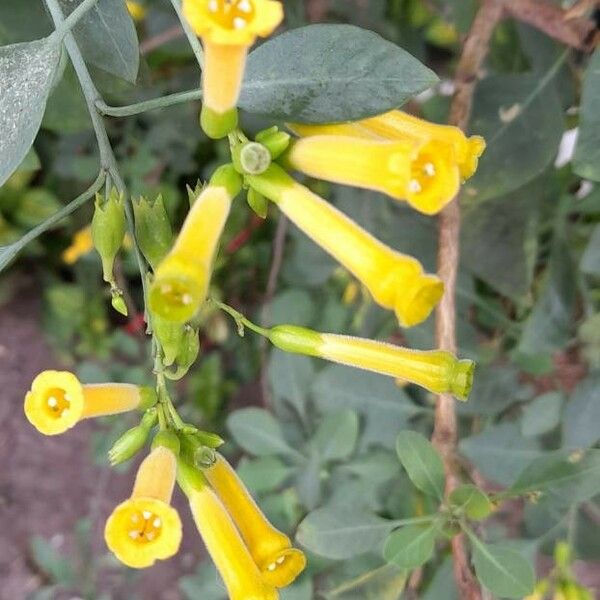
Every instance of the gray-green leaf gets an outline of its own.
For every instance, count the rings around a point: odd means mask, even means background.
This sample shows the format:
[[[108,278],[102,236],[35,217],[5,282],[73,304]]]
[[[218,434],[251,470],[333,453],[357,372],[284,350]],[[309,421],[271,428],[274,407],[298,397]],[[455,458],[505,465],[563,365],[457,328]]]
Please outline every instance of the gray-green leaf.
[[[339,460],[346,458],[352,453],[356,445],[359,429],[359,422],[357,414],[351,410],[339,410],[325,415],[316,432],[314,440],[319,451],[322,461]]]
[[[404,50],[373,32],[349,25],[316,24],[289,31],[263,44],[249,56],[240,104],[245,110],[291,121],[319,123],[360,119],[382,113],[401,105],[411,97],[437,82],[437,76]]]
[[[479,540],[472,540],[474,545],[473,560],[477,577],[482,584],[493,593],[499,596],[507,598],[522,598],[532,592],[535,582],[535,574],[533,568],[523,555],[510,548],[497,545],[485,544]]]
[[[331,507],[323,507],[311,513],[300,523],[297,535],[298,541],[309,550],[324,557],[340,560],[347,559],[364,553],[375,548],[382,543],[394,526],[393,522],[387,521],[373,514],[363,510],[344,509]]]
[[[427,526],[413,525],[407,526],[393,532],[388,538],[384,546],[383,555],[385,559],[388,563],[392,563],[403,569],[413,569],[419,567],[430,559],[433,554],[437,528],[432,524]]]
[[[39,40],[7,46],[0,48],[0,125],[0,186],[4,183],[26,156],[38,132],[60,57],[60,46],[57,36],[52,35]]]
[[[444,468],[441,458],[430,442],[423,436],[415,431],[403,431],[398,435],[396,445],[397,453],[402,464],[414,485],[426,494],[436,497],[441,501],[443,499],[445,480]]]

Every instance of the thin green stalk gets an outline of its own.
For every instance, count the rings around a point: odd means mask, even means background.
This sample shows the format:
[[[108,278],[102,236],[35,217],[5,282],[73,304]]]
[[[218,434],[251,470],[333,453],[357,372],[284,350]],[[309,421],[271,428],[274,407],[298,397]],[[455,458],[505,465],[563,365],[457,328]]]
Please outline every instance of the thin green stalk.
[[[96,179],[89,188],[76,198],[44,221],[29,231],[18,240],[10,245],[2,249],[4,251],[0,255],[0,271],[4,269],[9,262],[29,243],[45,232],[54,225],[76,210],[96,194],[103,186],[106,175],[105,171],[101,170]]]
[[[97,110],[100,114],[115,117],[126,117],[190,101],[200,100],[202,97],[202,91],[199,89],[175,93],[158,98],[128,105],[120,107],[110,106],[100,99],[96,101],[95,105]]]
[[[83,0],[64,20],[61,26],[56,28],[56,34],[62,39],[66,33],[72,30],[79,21],[89,10],[95,6],[99,0]]]
[[[118,165],[103,121],[96,107],[96,101],[102,99],[92,80],[80,50],[72,32],[68,31],[64,36],[64,43],[80,83],[89,112],[99,147],[101,163],[112,179],[118,192],[125,193],[125,184],[119,172]],[[64,26],[65,20],[58,0],[44,0],[57,30]],[[137,243],[134,243],[134,251],[142,280],[143,291],[145,302],[147,297],[146,280],[147,266]],[[133,240],[135,240],[135,232],[132,202],[131,198],[126,195],[125,209],[129,230]]]
[[[170,0],[178,16],[185,34],[201,69],[203,68],[204,54],[202,47],[194,31],[192,30],[183,14],[181,6],[180,0]]]
[[[269,330],[261,327],[255,324],[247,318],[241,313],[230,306],[214,299],[210,300],[219,308],[231,316],[236,322],[240,330],[240,335],[243,335],[243,327],[246,327],[264,337],[269,337]]]

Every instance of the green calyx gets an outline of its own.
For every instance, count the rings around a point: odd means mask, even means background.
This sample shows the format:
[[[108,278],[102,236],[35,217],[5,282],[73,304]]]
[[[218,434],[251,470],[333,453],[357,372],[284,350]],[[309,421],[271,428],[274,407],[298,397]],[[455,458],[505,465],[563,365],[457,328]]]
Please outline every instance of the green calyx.
[[[153,201],[142,197],[133,202],[135,221],[135,229],[136,239],[141,251],[154,270],[171,248],[173,240],[173,231],[164,205],[163,196],[159,194]]]
[[[232,163],[228,163],[217,168],[211,177],[210,182],[210,186],[224,187],[229,195],[232,199],[240,193],[243,183],[242,178]]]
[[[178,455],[180,451],[180,441],[177,435],[173,431],[167,430],[162,430],[157,433],[152,442],[152,448],[153,450],[159,447],[164,447],[170,450],[175,454]]]
[[[194,490],[199,490],[208,485],[208,483],[204,475],[185,458],[180,456],[178,460],[177,481],[181,488],[188,497],[192,494]]]
[[[157,395],[156,391],[153,387],[147,386],[139,386],[140,398],[139,410],[146,410],[150,409],[156,405],[157,401]]]
[[[128,430],[114,443],[108,453],[109,460],[111,465],[115,466],[124,462],[131,458],[144,447],[150,432],[156,423],[157,419],[157,412],[156,408],[150,408],[144,415],[139,425]]]
[[[313,330],[307,328],[291,325],[279,325],[269,330],[268,337],[272,344],[283,351],[314,356],[319,356],[322,343],[323,343],[321,334]]]
[[[451,393],[457,398],[462,401],[466,401],[472,389],[475,364],[472,360],[464,359],[456,361],[453,371],[451,375],[450,388]]]
[[[216,112],[204,105],[203,104],[200,115],[200,124],[202,129],[209,138],[214,139],[221,139],[225,137],[237,127],[238,123],[238,113],[237,108],[233,108],[226,112],[221,114]]]
[[[126,219],[124,207],[124,197],[113,188],[107,198],[96,193],[95,208],[91,227],[93,243],[102,261],[103,273],[104,280],[109,283],[114,284],[113,268],[114,260],[122,245],[126,230]]]

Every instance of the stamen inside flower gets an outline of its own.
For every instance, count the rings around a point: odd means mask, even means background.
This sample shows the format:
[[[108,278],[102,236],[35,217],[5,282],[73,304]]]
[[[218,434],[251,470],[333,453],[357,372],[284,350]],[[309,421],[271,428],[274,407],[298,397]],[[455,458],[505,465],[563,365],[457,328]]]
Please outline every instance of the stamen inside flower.
[[[58,419],[68,414],[71,405],[69,397],[65,390],[60,388],[51,388],[46,393],[45,407],[47,415],[53,418]]]
[[[434,162],[429,156],[421,154],[413,163],[411,169],[411,178],[408,185],[409,192],[412,194],[419,194],[427,191],[431,185],[436,174],[436,170]]]
[[[207,6],[211,20],[221,27],[231,30],[240,30],[246,28],[253,19],[255,14],[255,8],[252,0],[208,0]]]
[[[162,531],[162,521],[156,514],[151,511],[145,510],[144,511],[134,510],[130,517],[130,526],[127,533],[132,540],[139,544],[147,544],[156,540],[160,535]]]

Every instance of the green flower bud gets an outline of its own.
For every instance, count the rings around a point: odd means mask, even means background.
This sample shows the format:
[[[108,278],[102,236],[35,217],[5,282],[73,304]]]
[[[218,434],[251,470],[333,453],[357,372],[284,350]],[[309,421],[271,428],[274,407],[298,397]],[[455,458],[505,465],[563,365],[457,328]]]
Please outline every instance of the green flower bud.
[[[101,194],[96,194],[95,210],[92,222],[92,237],[94,245],[102,261],[103,277],[106,282],[114,284],[113,269],[114,260],[123,242],[126,230],[126,220],[124,206],[124,197],[113,188],[106,200]]]
[[[144,415],[139,425],[128,430],[114,443],[108,454],[110,465],[115,466],[128,460],[134,456],[145,444],[149,434],[156,422],[157,418],[157,412],[155,408],[150,408]]]
[[[265,219],[268,213],[268,200],[261,194],[253,188],[249,188],[247,194],[247,202],[250,207],[260,218]]]
[[[256,135],[255,140],[264,146],[268,149],[272,159],[276,159],[283,154],[290,144],[291,136],[287,133],[279,130],[276,125],[270,128],[262,131]]]
[[[154,270],[172,246],[173,234],[170,222],[164,204],[162,196],[159,194],[154,201],[141,197],[133,203],[135,219],[135,227],[136,239],[143,254]]]
[[[124,316],[128,316],[128,311],[126,303],[123,297],[123,292],[119,288],[113,287],[111,290],[111,304],[114,309],[118,312]]]
[[[199,430],[194,433],[194,437],[203,445],[215,449],[221,446],[224,442],[223,438],[216,434],[215,433]]]
[[[203,104],[200,116],[200,124],[202,129],[209,138],[214,139],[220,139],[225,137],[237,127],[238,123],[238,111],[235,107],[222,114],[216,112],[204,105]]]
[[[176,360],[178,365],[187,371],[193,364],[197,358],[199,353],[200,345],[198,329],[188,324],[184,326],[183,336],[177,356]]]
[[[175,455],[179,454],[180,448],[180,441],[177,435],[172,431],[166,430],[162,430],[157,433],[152,442],[152,449],[162,446],[167,448],[171,450]]]

